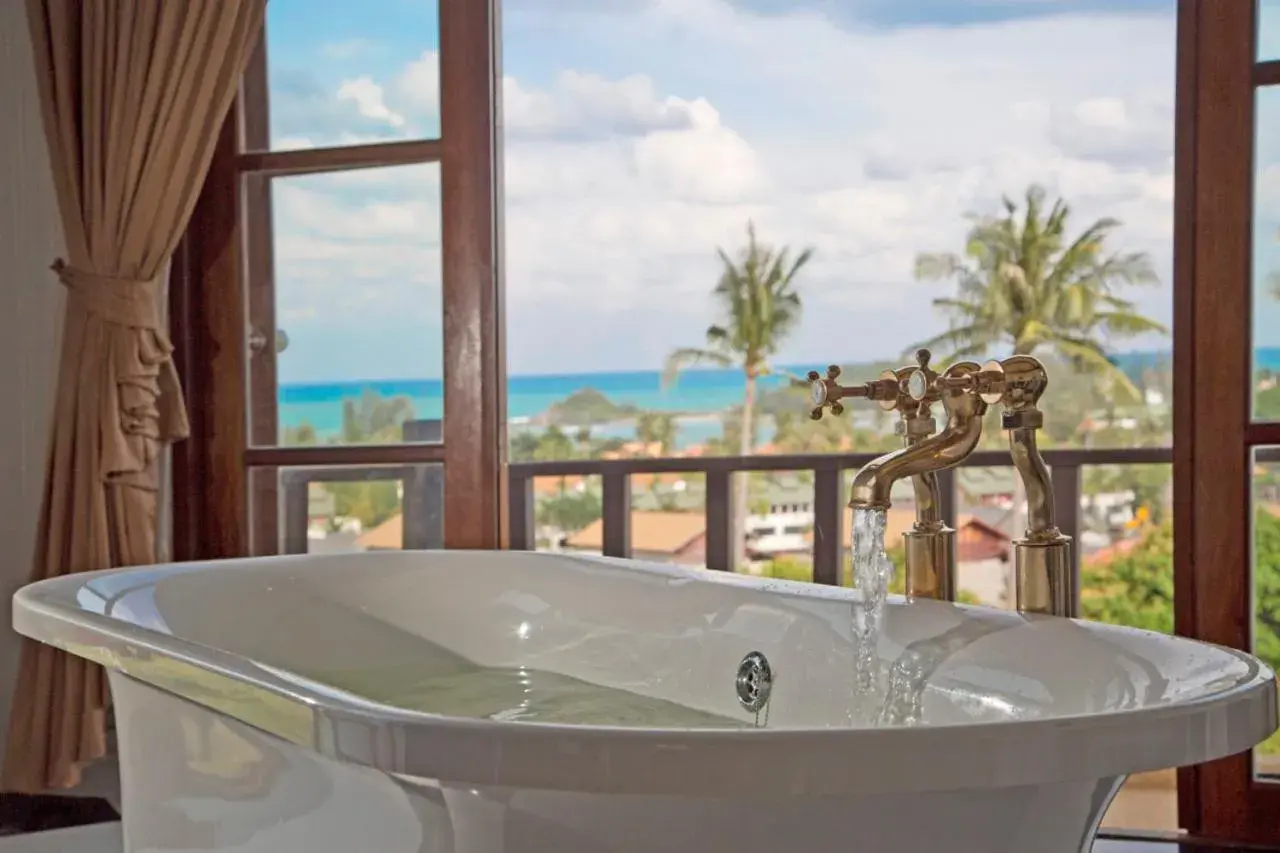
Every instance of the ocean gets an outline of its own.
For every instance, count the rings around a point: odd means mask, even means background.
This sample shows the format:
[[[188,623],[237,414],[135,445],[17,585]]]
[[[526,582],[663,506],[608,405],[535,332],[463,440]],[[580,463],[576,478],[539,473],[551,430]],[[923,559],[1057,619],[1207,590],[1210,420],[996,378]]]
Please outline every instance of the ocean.
[[[639,371],[546,375],[508,376],[508,417],[513,431],[528,425],[530,421],[573,393],[588,388],[599,391],[618,405],[632,405],[641,410],[680,413],[677,445],[681,447],[704,442],[721,434],[720,413],[741,402],[745,384],[740,369],[701,369],[682,372],[677,381],[664,389],[660,371]],[[340,431],[343,400],[371,392],[384,397],[404,396],[411,401],[417,419],[441,418],[443,407],[443,387],[441,379],[416,380],[380,380],[280,385],[279,399],[280,429],[310,424],[322,440]],[[592,433],[598,437],[633,437],[634,429],[629,423],[596,427]],[[762,387],[777,387],[788,382],[785,375],[774,375],[761,380]],[[800,376],[812,368],[787,368]]]
[[[508,379],[508,416],[513,430],[517,430],[557,402],[584,388],[596,389],[616,404],[630,404],[642,410],[681,413],[678,445],[698,444],[721,433],[718,415],[741,401],[745,385],[740,369],[699,369],[682,372],[674,384],[664,388],[660,371],[639,371],[538,375],[511,375]],[[281,429],[309,423],[323,440],[340,431],[343,400],[371,392],[385,397],[404,396],[412,402],[417,419],[440,418],[443,410],[443,388],[441,379],[405,379],[296,384],[281,384],[279,395]],[[1117,355],[1116,360],[1131,375],[1138,376],[1146,368],[1170,364],[1169,352],[1135,352]],[[1257,367],[1280,371],[1280,348],[1264,348],[1256,352]],[[635,432],[629,424],[619,424],[595,429],[596,436],[631,437]],[[782,373],[762,379],[763,387],[776,387],[788,381]],[[819,366],[791,366],[786,371],[800,376]]]

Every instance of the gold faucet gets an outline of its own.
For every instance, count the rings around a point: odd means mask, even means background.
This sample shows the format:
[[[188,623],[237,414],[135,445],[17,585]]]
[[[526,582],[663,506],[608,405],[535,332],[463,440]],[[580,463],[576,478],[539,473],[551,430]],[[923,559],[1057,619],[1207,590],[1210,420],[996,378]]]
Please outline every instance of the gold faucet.
[[[882,456],[863,467],[854,479],[851,507],[888,510],[893,483],[910,476],[915,496],[916,518],[912,528],[904,534],[906,558],[904,569],[907,597],[955,600],[955,533],[941,518],[941,498],[936,472],[960,462],[977,444],[987,403],[948,382],[979,368],[971,362],[953,366],[943,377],[929,367],[930,353],[922,349],[916,353],[916,364],[884,372],[878,380],[847,388],[836,384],[839,368],[829,368],[825,380],[811,372],[814,419],[820,418],[825,407],[838,415],[844,410],[838,401],[846,397],[863,397],[876,400],[885,411],[898,410],[901,415],[896,431],[904,437],[905,447]],[[933,403],[941,401],[947,414],[947,426],[935,437],[936,424],[930,409]]]
[[[1027,527],[1023,537],[1014,541],[1016,598],[1018,611],[1064,616],[1076,616],[1077,596],[1071,561],[1071,538],[1062,534],[1056,525],[1050,474],[1037,446],[1037,432],[1043,425],[1044,417],[1037,405],[1048,384],[1047,372],[1038,360],[1029,356],[1016,355],[1003,361],[1002,427],[1007,431],[1014,466],[1023,484],[1027,503]]]
[[[1014,541],[1017,610],[1065,616],[1074,615],[1076,600],[1070,557],[1070,540],[1055,527],[1050,474],[1037,448],[1036,435],[1044,420],[1037,404],[1047,385],[1047,373],[1039,360],[1022,355],[980,366],[973,362],[957,362],[940,374],[930,369],[928,350],[917,352],[917,364],[884,372],[878,380],[851,387],[838,386],[839,368],[830,367],[825,378],[810,373],[815,420],[828,408],[836,415],[844,411],[839,399],[857,397],[875,400],[885,409],[902,413],[897,432],[905,437],[905,446],[870,462],[853,477],[851,508],[888,510],[893,483],[911,476],[916,498],[916,522],[904,536],[906,553],[905,577],[908,598],[955,599],[955,533],[941,519],[937,472],[958,465],[977,447],[988,406],[1000,403],[1004,408],[1002,426],[1008,432],[1013,462],[1028,499],[1028,525],[1024,536]],[[936,436],[930,405],[941,401],[947,416],[946,426]]]

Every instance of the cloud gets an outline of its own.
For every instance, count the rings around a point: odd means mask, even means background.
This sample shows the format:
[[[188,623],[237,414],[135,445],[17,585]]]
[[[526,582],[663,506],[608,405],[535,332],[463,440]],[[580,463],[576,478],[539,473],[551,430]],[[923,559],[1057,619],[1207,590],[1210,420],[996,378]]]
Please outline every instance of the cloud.
[[[641,135],[654,131],[686,130],[693,127],[700,119],[714,121],[713,110],[704,102],[689,102],[677,97],[659,98],[650,77],[637,74],[613,81],[595,74],[568,70],[560,73],[553,86],[545,90],[531,89],[509,75],[503,80],[503,113],[505,131],[513,137],[544,137],[577,138],[613,135]]]
[[[399,128],[405,126],[405,119],[403,115],[388,108],[385,102],[383,89],[368,76],[364,76],[342,82],[337,91],[337,98],[340,102],[351,101],[362,116],[384,122],[391,127]]]
[[[1167,283],[1171,264],[1174,17],[1170,0],[1163,14],[1064,14],[965,24],[866,26],[804,6],[762,14],[718,0],[640,0],[533,13],[538,0],[512,0],[506,20],[507,77],[503,79],[509,356],[513,373],[657,367],[671,347],[698,342],[712,316],[711,290],[719,271],[715,248],[740,246],[750,217],[766,242],[815,247],[816,257],[802,277],[805,319],[781,358],[805,362],[890,356],[943,326],[928,304],[950,286],[911,280],[917,251],[963,248],[966,211],[994,212],[1002,195],[1018,196],[1034,181],[1064,195],[1072,205],[1075,229],[1104,214],[1123,220],[1116,248],[1149,251]],[[398,321],[401,310],[438,313],[439,253],[438,172],[409,180],[396,170],[367,170],[296,183],[277,200],[277,265],[288,265],[287,300],[299,329]],[[300,122],[299,138],[342,133],[422,134],[439,116],[439,58],[431,51],[408,56],[396,71],[352,77],[346,101],[333,88],[323,109],[342,106],[349,123]],[[1166,322],[1172,312],[1168,286],[1135,294],[1147,312]],[[404,349],[389,337],[372,342],[390,376]],[[316,375],[348,370],[337,351]],[[438,350],[438,339],[414,344]]]
[[[425,116],[439,115],[439,59],[438,52],[434,50],[427,50],[408,63],[398,77],[395,84],[395,90],[408,109]]]

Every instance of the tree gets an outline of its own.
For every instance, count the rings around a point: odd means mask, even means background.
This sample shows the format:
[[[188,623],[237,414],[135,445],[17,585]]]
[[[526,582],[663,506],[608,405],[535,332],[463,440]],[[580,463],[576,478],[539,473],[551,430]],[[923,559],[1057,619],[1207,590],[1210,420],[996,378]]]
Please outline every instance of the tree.
[[[538,441],[533,453],[533,461],[557,461],[571,459],[573,456],[574,446],[572,441],[566,433],[555,425],[549,427],[539,436]],[[566,477],[562,475],[559,479],[559,493],[563,496],[566,490]]]
[[[945,252],[920,254],[915,261],[917,280],[956,279],[958,294],[932,300],[950,318],[950,329],[916,346],[938,349],[950,359],[980,357],[1000,346],[1011,346],[1013,353],[1030,355],[1043,348],[1055,352],[1078,369],[1087,370],[1135,403],[1141,398],[1133,382],[1108,356],[1108,341],[1152,332],[1167,334],[1165,326],[1140,314],[1134,303],[1118,295],[1123,286],[1157,284],[1149,256],[1140,252],[1111,252],[1107,243],[1121,223],[1113,218],[1098,219],[1072,240],[1069,236],[1070,207],[1059,197],[1047,208],[1046,190],[1036,185],[1027,188],[1022,208],[1006,196],[1003,201],[1004,214],[998,217],[967,215],[972,223],[963,255]]]
[[[350,398],[344,399],[340,437],[340,444],[382,443],[400,443],[403,439],[403,423],[415,417],[415,410],[411,400],[406,396],[385,397],[367,388],[358,400]]]
[[[1081,613],[1087,619],[1169,633],[1173,631],[1173,529],[1170,521],[1151,527],[1131,550],[1105,563],[1088,565],[1081,572]],[[1258,509],[1254,517],[1254,584],[1256,605],[1255,652],[1270,666],[1280,666],[1280,519],[1267,510]]]
[[[286,446],[313,446],[319,443],[317,431],[309,422],[304,421],[293,427],[287,427],[284,431],[282,444]]]
[[[807,247],[793,257],[789,248],[776,249],[758,241],[754,223],[747,223],[747,245],[733,258],[722,249],[717,249],[722,266],[721,274],[713,293],[721,315],[720,320],[707,329],[705,347],[678,349],[668,357],[664,372],[664,382],[672,382],[682,369],[701,363],[741,367],[746,380],[742,409],[739,453],[744,456],[753,453],[755,446],[755,407],[758,380],[772,372],[770,361],[784,341],[797,327],[801,312],[801,297],[794,287],[795,278],[812,257],[813,250]],[[734,513],[735,566],[745,561],[745,521],[748,499],[748,479],[739,475]]]
[[[639,441],[647,447],[656,444],[660,447],[658,456],[664,457],[669,454],[675,443],[677,432],[676,420],[672,414],[660,412],[642,412],[636,419],[636,436]]]
[[[539,447],[539,437],[536,433],[529,431],[520,431],[512,434],[509,442],[511,462],[525,462],[534,461]]]
[[[544,499],[537,503],[535,511],[536,519],[539,524],[554,527],[568,534],[577,532],[601,517],[602,513],[602,505],[600,496],[590,490],[579,493],[565,493]]]

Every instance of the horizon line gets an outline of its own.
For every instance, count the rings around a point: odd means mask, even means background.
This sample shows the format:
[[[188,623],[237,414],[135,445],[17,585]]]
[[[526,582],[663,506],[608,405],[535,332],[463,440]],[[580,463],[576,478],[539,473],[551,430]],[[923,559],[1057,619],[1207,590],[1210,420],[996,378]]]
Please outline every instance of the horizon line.
[[[443,382],[443,376],[411,377],[399,377],[320,379],[293,381],[277,381],[280,387],[324,386],[338,384],[348,384],[402,382]],[[507,378],[533,379],[540,378],[560,378],[582,376],[661,374],[662,368],[627,368],[625,369],[584,371],[515,373],[508,373]],[[1116,352],[1112,357],[1159,355],[1172,355],[1172,349],[1136,349]],[[740,367],[697,367],[681,370],[681,375],[703,373],[742,372]],[[860,360],[844,360],[835,362],[843,367],[894,361],[894,359],[864,359]],[[819,369],[826,365],[793,363],[778,365],[779,371],[798,369]],[[1254,348],[1254,352],[1272,350],[1280,351],[1280,346]]]

